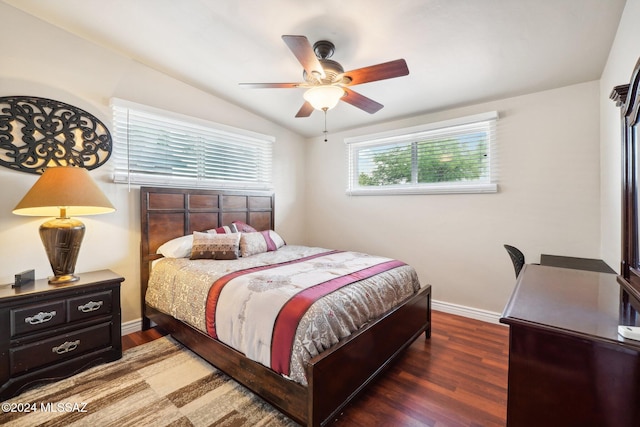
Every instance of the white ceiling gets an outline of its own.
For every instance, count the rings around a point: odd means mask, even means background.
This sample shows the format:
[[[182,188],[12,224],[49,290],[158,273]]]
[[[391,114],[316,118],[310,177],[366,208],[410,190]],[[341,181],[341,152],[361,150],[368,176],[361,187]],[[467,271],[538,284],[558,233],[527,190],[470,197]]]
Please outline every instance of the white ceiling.
[[[338,131],[415,115],[599,79],[617,28],[625,0],[261,0],[4,0],[2,1],[86,39],[107,47],[193,86],[234,103],[307,137],[322,135],[323,114],[316,111],[308,118],[294,118],[303,101],[303,89],[249,89],[238,86],[242,82],[302,82],[302,67],[281,39],[283,34],[308,36],[310,43],[326,38],[337,46],[332,58],[349,70],[402,58],[406,59],[410,72],[408,76],[356,86],[352,89],[383,104],[383,110],[371,115],[343,102],[327,114],[329,131]]]

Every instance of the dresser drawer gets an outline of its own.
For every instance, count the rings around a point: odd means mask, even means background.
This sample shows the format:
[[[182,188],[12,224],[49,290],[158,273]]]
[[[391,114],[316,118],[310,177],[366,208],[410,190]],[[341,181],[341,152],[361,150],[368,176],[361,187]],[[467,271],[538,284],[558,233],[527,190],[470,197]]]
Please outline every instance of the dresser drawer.
[[[32,332],[48,328],[65,323],[66,322],[65,303],[64,299],[40,304],[17,308],[10,310],[11,326],[11,336]]]
[[[85,319],[100,315],[106,315],[111,313],[112,309],[112,293],[109,289],[109,291],[85,295],[68,299],[67,301],[68,305],[69,321],[73,322],[73,321]]]
[[[112,340],[111,333],[112,323],[106,323],[64,334],[44,340],[21,346],[10,349],[10,371],[11,375],[19,373],[42,366],[61,361],[102,348],[110,346]]]

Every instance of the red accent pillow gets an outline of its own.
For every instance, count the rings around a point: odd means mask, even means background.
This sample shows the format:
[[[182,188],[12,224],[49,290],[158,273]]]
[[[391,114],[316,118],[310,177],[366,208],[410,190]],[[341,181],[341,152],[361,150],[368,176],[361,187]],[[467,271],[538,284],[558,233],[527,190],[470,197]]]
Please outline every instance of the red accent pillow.
[[[233,221],[232,223],[232,227],[235,227],[236,232],[247,233],[252,232],[256,232],[259,230],[257,230],[253,227],[241,221]]]
[[[223,226],[213,229],[211,229],[207,230],[207,233],[214,234],[227,234],[236,233],[237,231],[231,226]]]

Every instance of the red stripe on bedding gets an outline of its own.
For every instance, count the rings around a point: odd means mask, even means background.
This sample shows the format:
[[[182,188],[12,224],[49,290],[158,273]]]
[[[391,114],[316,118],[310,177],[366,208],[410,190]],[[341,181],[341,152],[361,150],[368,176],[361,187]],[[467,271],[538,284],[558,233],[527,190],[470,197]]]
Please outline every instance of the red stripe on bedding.
[[[271,368],[275,371],[289,376],[290,362],[294,339],[300,320],[311,305],[319,299],[345,286],[407,264],[397,260],[391,260],[316,285],[297,294],[289,300],[281,310],[275,322],[271,350]]]
[[[297,263],[316,258],[341,252],[343,252],[335,250],[333,251],[324,252],[276,264],[266,265],[259,266],[233,272],[219,278],[213,283],[209,290],[206,303],[206,310],[205,314],[206,318],[206,326],[208,334],[212,337],[217,339],[217,334],[215,326],[216,307],[218,299],[222,290],[228,282],[237,277],[254,272],[275,268],[281,266]]]

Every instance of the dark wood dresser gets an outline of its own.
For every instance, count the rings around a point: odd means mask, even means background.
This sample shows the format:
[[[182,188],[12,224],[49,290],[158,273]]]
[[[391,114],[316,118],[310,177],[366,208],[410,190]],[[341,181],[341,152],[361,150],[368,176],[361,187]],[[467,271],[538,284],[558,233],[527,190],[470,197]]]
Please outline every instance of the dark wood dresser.
[[[74,374],[92,365],[119,359],[122,355],[121,332],[120,286],[124,279],[110,270],[92,272],[79,274],[81,280],[65,285],[49,285],[47,279],[38,280],[29,285],[14,289],[9,285],[0,286],[0,400],[5,400],[32,385],[43,382],[57,380]]]
[[[500,321],[510,326],[507,425],[521,427],[533,426],[584,427],[640,427],[640,341],[627,340],[617,334],[618,324],[637,325],[638,316],[626,293],[617,282],[615,274],[611,274],[538,265],[526,265],[519,277],[513,293]]]

